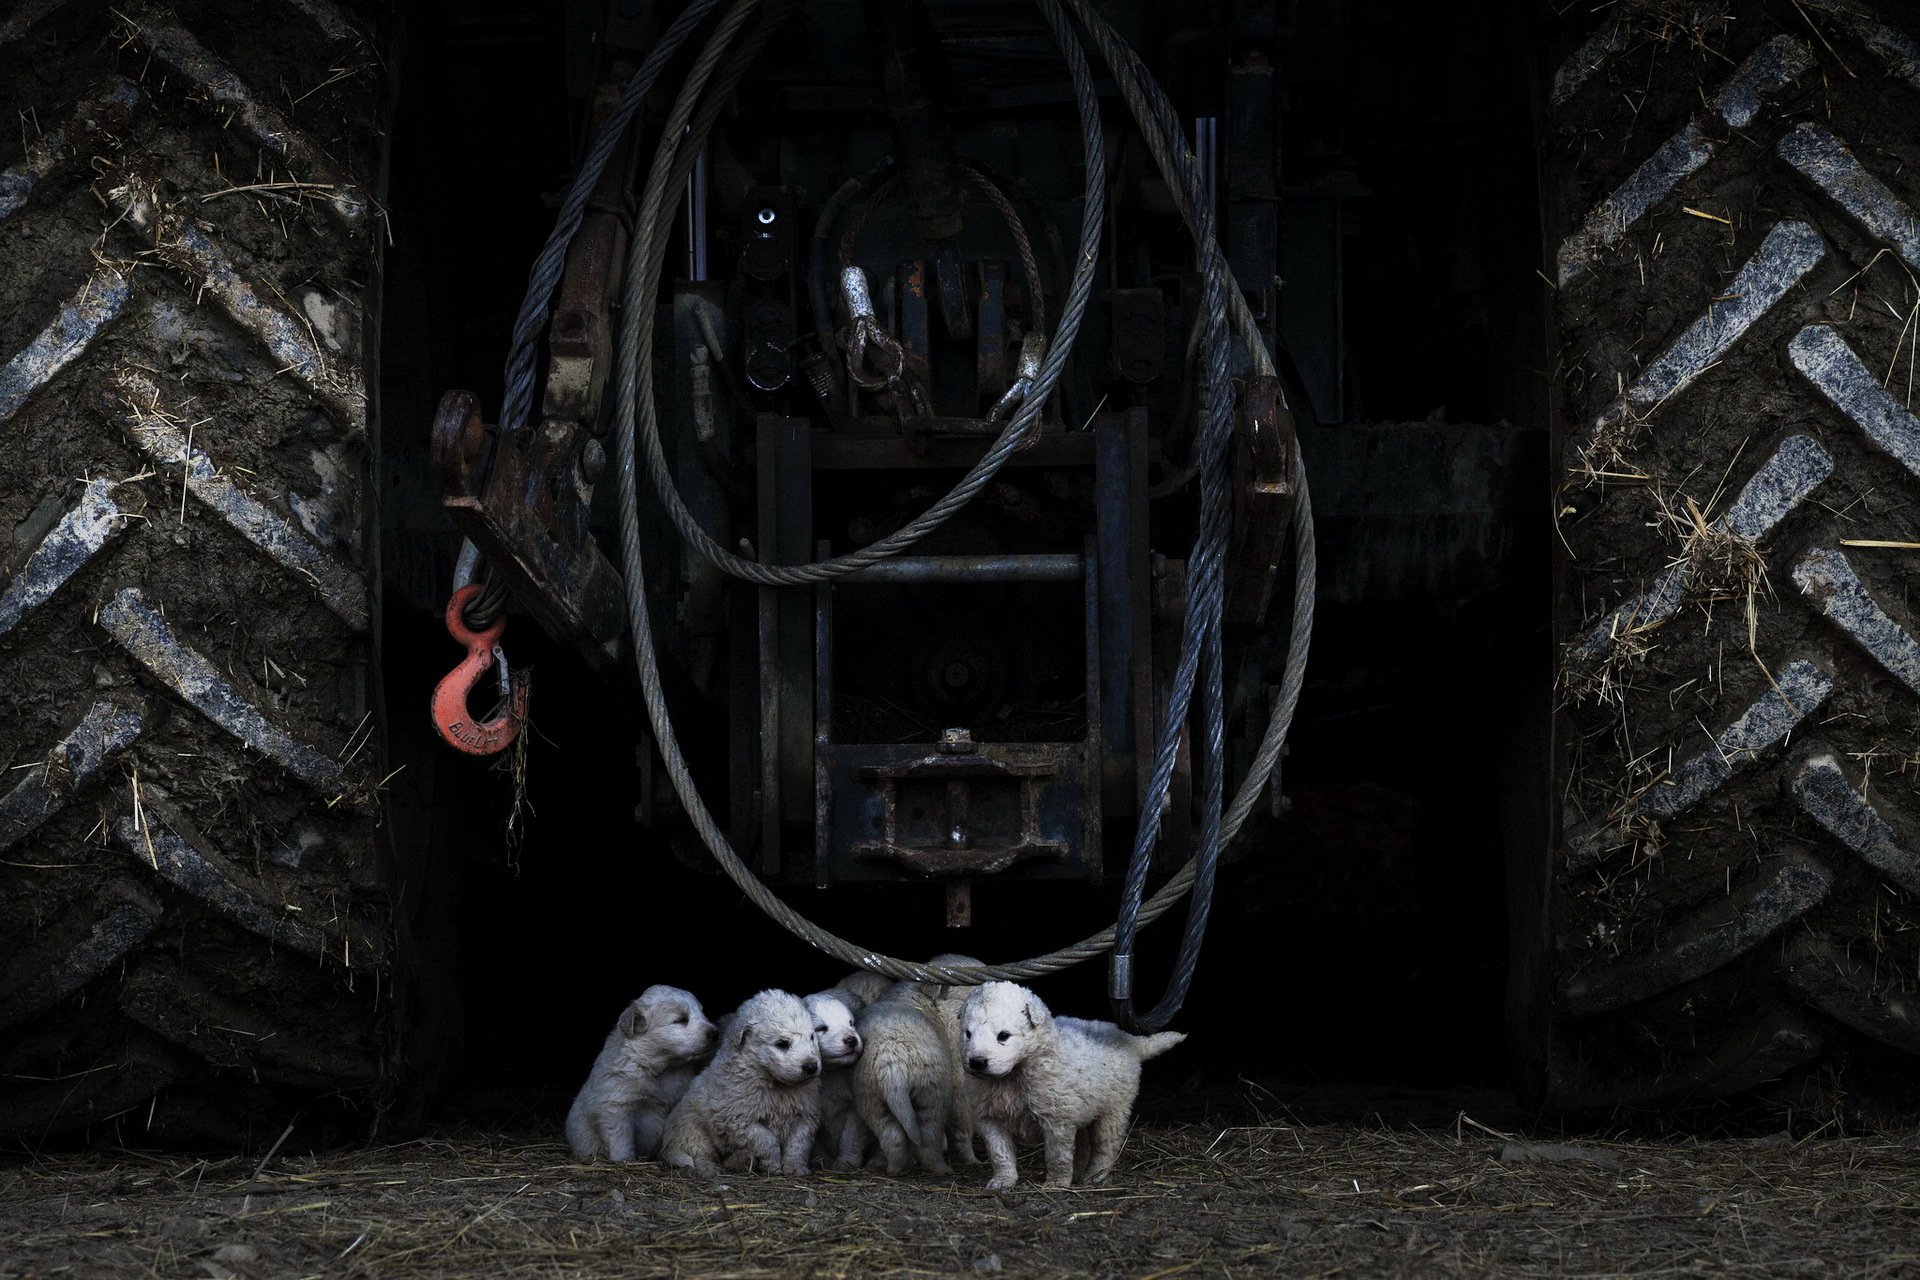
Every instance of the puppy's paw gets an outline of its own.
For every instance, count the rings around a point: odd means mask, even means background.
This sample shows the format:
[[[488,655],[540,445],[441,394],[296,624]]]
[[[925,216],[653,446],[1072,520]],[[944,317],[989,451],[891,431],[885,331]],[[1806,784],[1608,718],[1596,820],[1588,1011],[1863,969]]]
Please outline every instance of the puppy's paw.
[[[996,1191],[1010,1189],[1018,1183],[1017,1174],[994,1174],[986,1184],[987,1189]]]

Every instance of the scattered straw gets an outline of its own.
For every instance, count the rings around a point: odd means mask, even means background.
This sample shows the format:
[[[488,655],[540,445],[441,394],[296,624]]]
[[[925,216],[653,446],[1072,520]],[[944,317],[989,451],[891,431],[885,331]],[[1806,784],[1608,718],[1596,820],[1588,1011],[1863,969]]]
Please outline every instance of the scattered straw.
[[[1655,498],[1662,519],[1679,533],[1679,547],[1674,563],[1681,567],[1691,593],[1714,599],[1744,599],[1765,588],[1766,562],[1754,543],[1719,524],[1711,524],[1693,498],[1682,495],[1677,506],[1663,493],[1656,491]]]
[[[823,1174],[806,1179],[731,1177],[716,1185],[670,1176],[655,1165],[576,1165],[550,1136],[459,1133],[324,1157],[284,1156],[269,1170],[243,1158],[150,1157],[122,1151],[47,1157],[0,1171],[10,1269],[81,1274],[319,1274],[424,1280],[429,1277],[607,1274],[767,1277],[963,1276],[1486,1275],[1710,1274],[1737,1278],[1798,1274],[1902,1274],[1920,1266],[1920,1246],[1909,1227],[1920,1207],[1920,1148],[1907,1137],[1635,1141],[1600,1134],[1568,1144],[1504,1115],[1497,1127],[1464,1114],[1433,1125],[1279,1123],[1241,1110],[1202,1123],[1138,1125],[1111,1185],[1055,1192],[1025,1182],[1008,1194],[985,1191],[985,1169],[964,1167],[950,1179]],[[1038,1150],[1022,1149],[1023,1176],[1039,1173]]]

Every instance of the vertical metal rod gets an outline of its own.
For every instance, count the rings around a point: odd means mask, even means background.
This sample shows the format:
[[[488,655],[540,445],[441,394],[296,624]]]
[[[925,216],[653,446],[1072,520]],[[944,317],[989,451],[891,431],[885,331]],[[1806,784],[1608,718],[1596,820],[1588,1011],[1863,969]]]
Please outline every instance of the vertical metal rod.
[[[829,578],[814,585],[814,651],[815,671],[814,694],[814,807],[815,849],[814,882],[816,888],[827,889],[832,883],[831,841],[832,825],[832,777],[827,761],[832,729],[832,664],[833,660],[832,615],[834,584]],[[831,554],[831,543],[821,539],[815,546],[816,559],[827,559]]]
[[[687,280],[699,282],[708,280],[708,202],[710,175],[710,147],[702,146],[688,179],[686,195],[687,253]]]
[[[1100,549],[1097,537],[1089,536],[1084,543],[1086,566],[1083,588],[1084,603],[1087,737],[1082,754],[1083,819],[1083,845],[1086,873],[1091,884],[1100,885],[1104,878],[1105,853],[1102,841],[1102,773],[1103,754],[1102,695],[1104,674],[1100,652],[1102,634]],[[1023,784],[1023,802],[1031,807],[1035,799],[1034,788]],[[1028,807],[1026,830],[1035,829],[1037,815]]]
[[[1203,201],[1209,210],[1217,210],[1218,117],[1213,116],[1194,118],[1194,153],[1200,173]]]
[[[780,748],[782,737],[779,661],[780,657],[779,600],[775,587],[758,587],[759,680],[761,704],[759,711],[759,779],[761,828],[760,871],[767,875],[778,874],[781,848]],[[771,564],[774,560],[764,548],[763,559]]]

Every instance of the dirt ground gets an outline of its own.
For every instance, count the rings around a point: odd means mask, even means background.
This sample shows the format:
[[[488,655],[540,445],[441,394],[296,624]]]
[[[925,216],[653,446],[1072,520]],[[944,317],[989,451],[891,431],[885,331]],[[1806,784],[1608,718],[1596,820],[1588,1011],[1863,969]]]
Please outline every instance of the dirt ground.
[[[1450,1122],[1306,1123],[1254,1097],[1239,1114],[1138,1124],[1113,1184],[1088,1190],[987,1192],[980,1167],[946,1179],[820,1174],[804,1180],[734,1178],[714,1187],[670,1176],[655,1166],[575,1165],[553,1131],[446,1130],[406,1143],[318,1156],[201,1159],[118,1150],[39,1158],[0,1169],[0,1275],[193,1277],[646,1275],[727,1277],[1004,1276],[1599,1276],[1604,1275],[1863,1276],[1920,1275],[1920,1140],[1911,1134],[1834,1138],[1830,1130],[1742,1139],[1649,1141],[1521,1134],[1458,1111]],[[1022,1153],[1023,1178],[1040,1174],[1035,1151]]]

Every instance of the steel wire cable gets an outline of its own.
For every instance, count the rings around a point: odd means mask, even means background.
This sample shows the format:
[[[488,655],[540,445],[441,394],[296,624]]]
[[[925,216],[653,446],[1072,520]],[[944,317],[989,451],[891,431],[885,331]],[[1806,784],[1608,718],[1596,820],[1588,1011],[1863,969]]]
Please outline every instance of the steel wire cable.
[[[1000,217],[1013,242],[1030,297],[1033,328],[1044,331],[1046,313],[1041,275],[1030,239],[1018,213],[1002,190],[985,172],[962,160],[958,165],[959,172],[979,191]],[[842,268],[853,266],[855,248],[873,214],[897,193],[901,181],[896,174],[885,179],[859,208],[842,237],[839,248]]]
[[[1202,496],[1189,606],[1167,718],[1116,921],[1109,994],[1118,1021],[1135,1031],[1163,1028],[1183,1002],[1197,966],[1219,855],[1258,797],[1244,784],[1226,821],[1218,810],[1224,743],[1221,637],[1224,607],[1224,558],[1227,538],[1225,450],[1232,431],[1225,401],[1227,348],[1219,311],[1227,311],[1241,332],[1261,374],[1272,377],[1274,365],[1241,292],[1226,267],[1214,231],[1214,211],[1206,200],[1196,160],[1185,144],[1177,113],[1141,62],[1085,0],[1067,0],[1122,92],[1199,248],[1205,291],[1207,364],[1205,420],[1194,446]],[[1166,994],[1151,1010],[1141,1014],[1133,1003],[1132,946],[1142,920],[1145,885],[1178,743],[1170,738],[1184,718],[1194,676],[1204,667],[1201,707],[1202,795],[1200,842],[1193,860],[1193,898]],[[1299,696],[1311,623],[1312,546],[1310,506],[1296,452],[1293,469],[1298,497],[1295,526],[1298,544],[1296,611],[1280,703],[1246,781],[1265,781],[1276,763]]]
[[[800,7],[801,0],[770,0],[762,19],[747,30],[738,48],[731,51],[714,76],[710,90],[685,131],[686,144],[680,147],[665,188],[669,192],[684,189],[712,131],[732,95],[786,18]]]
[[[1233,414],[1227,333],[1226,266],[1215,235],[1213,210],[1203,199],[1193,203],[1203,285],[1202,334],[1202,423],[1194,445],[1202,505],[1189,570],[1189,596],[1176,667],[1122,893],[1111,964],[1109,996],[1117,1019],[1130,1030],[1149,1031],[1164,1028],[1180,1007],[1197,968],[1221,850],[1224,737],[1222,643],[1225,549],[1228,529],[1225,460]],[[1200,772],[1200,817],[1192,898],[1166,995],[1144,1014],[1134,1006],[1132,962],[1146,885],[1196,684],[1200,693],[1200,727],[1192,747]],[[1170,187],[1192,191],[1200,185],[1197,162],[1184,143],[1168,145],[1179,129],[1169,106],[1150,97],[1140,126]],[[1094,41],[1117,80],[1126,80],[1135,67]],[[1044,10],[1056,0],[1039,0]],[[1083,5],[1075,11],[1086,22]]]
[[[842,962],[900,979],[967,984],[998,978],[1022,980],[1053,972],[1097,955],[1113,946],[1115,931],[1110,929],[1069,947],[1011,965],[932,966],[885,956],[859,947],[813,924],[778,898],[735,854],[695,788],[666,709],[646,601],[644,565],[639,546],[637,478],[632,414],[616,422],[617,477],[621,500],[621,551],[628,574],[627,606],[646,705],[673,784],[701,836],[728,875],[755,905],[791,933]],[[1242,826],[1277,761],[1298,695],[1311,621],[1314,560],[1310,505],[1296,459],[1297,499],[1293,523],[1297,544],[1294,626],[1280,702],[1253,766],[1208,843],[1216,850]],[[1079,42],[1053,0],[1040,0],[1073,79],[1087,149],[1090,194],[1097,174],[1104,180],[1097,103]],[[646,368],[635,369],[642,318],[652,308],[642,304],[658,286],[658,262],[647,272],[628,271],[628,290],[634,291],[636,274],[648,277],[647,290],[630,297],[622,332],[621,401],[628,406]],[[1136,927],[1157,919],[1203,876],[1210,891],[1212,867],[1195,858],[1174,875],[1134,916]],[[1250,312],[1227,276],[1220,311],[1232,316],[1268,369],[1273,365],[1250,321]],[[1222,525],[1223,497],[1213,517],[1202,517],[1202,544],[1195,556],[1195,579],[1217,571],[1206,558],[1223,554],[1224,537],[1206,535]],[[1096,225],[1091,236],[1085,235],[1074,284],[1090,283],[1102,201],[1089,199],[1084,208]],[[722,23],[689,84],[695,97],[716,59],[739,27]],[[636,234],[633,257],[637,262],[651,255],[658,200],[652,218],[642,220],[646,238]],[[1195,660],[1218,672],[1218,647],[1195,644]],[[661,144],[669,160],[678,140],[671,123]],[[1218,699],[1211,710],[1203,694],[1203,719],[1218,724]],[[1222,777],[1217,769],[1202,785],[1219,795]],[[1086,289],[1069,290],[1069,310],[1076,299],[1084,307]],[[750,12],[755,0],[741,0],[735,12]]]
[[[1225,840],[1232,840],[1258,801],[1264,783],[1277,764],[1301,694],[1314,616],[1317,553],[1308,481],[1297,447],[1290,464],[1290,478],[1296,495],[1291,521],[1296,560],[1295,589],[1286,661],[1277,702],[1268,729],[1223,824]],[[1068,0],[1104,61],[1128,67],[1128,74],[1116,75],[1117,86],[1163,174],[1174,148],[1184,146],[1171,106],[1133,52],[1084,0]],[[1277,366],[1259,331],[1255,318],[1237,281],[1229,274],[1225,281],[1230,321],[1247,345],[1259,376],[1277,377]],[[1170,181],[1169,187],[1189,232],[1197,229],[1197,199],[1194,190]],[[1163,886],[1162,894],[1180,884],[1191,863]],[[1158,117],[1160,127],[1149,130],[1147,120]],[[1143,924],[1156,917],[1142,916]]]
[[[824,355],[831,357],[838,347],[834,334],[826,283],[830,275],[831,235],[847,204],[866,191],[874,189],[894,171],[894,163],[890,157],[877,165],[866,174],[850,178],[831,195],[819,211],[809,247],[808,292],[817,340]]]
[[[783,586],[808,585],[848,575],[899,553],[933,531],[969,502],[1026,443],[1066,365],[1091,294],[1098,243],[1098,220],[1104,204],[1104,152],[1097,146],[1088,151],[1088,196],[1083,218],[1082,253],[1071,281],[1059,325],[1030,394],[992,445],[949,492],[904,526],[864,547],[822,561],[800,564],[768,564],[746,559],[723,546],[702,527],[680,497],[660,436],[651,362],[638,362],[625,345],[631,331],[640,351],[651,350],[653,318],[650,307],[630,308],[623,330],[615,413],[615,434],[638,427],[649,480],[670,521],[695,553],[732,575],[760,585]],[[654,173],[643,196],[629,259],[628,299],[649,299],[657,288],[665,259],[640,251],[657,237],[666,184],[662,181],[692,107],[687,88],[697,95],[711,73],[712,63],[704,54],[691,73],[664,131]],[[644,291],[632,292],[637,278]]]
[[[903,182],[896,171],[872,191],[856,210],[843,233],[839,245],[839,258],[843,270],[854,265],[853,256],[856,245],[872,215],[900,189]]]
[[[1170,101],[1135,53],[1086,0],[1067,0],[1077,21],[1085,28],[1095,48],[1114,73],[1117,85],[1163,175],[1186,148],[1178,117]],[[1229,318],[1234,329],[1244,337],[1259,376],[1276,376],[1276,363],[1260,335],[1257,320],[1238,283],[1229,272],[1225,281]],[[1169,188],[1186,227],[1198,240],[1199,210],[1204,188],[1197,182],[1191,187],[1169,180]]]
[[[566,254],[582,222],[590,198],[633,117],[660,74],[695,28],[719,5],[719,0],[692,0],[667,29],[623,91],[592,144],[564,198],[554,227],[531,268],[529,286],[517,315],[509,349],[499,432],[508,439],[525,428],[530,415],[540,339],[548,318],[550,305],[563,273]]]
[[[551,302],[563,276],[566,256],[580,228],[588,204],[635,114],[664,68],[699,23],[717,6],[720,0],[693,0],[667,29],[622,92],[594,140],[564,198],[553,229],[530,270],[528,287],[517,313],[506,364],[499,434],[505,440],[523,431],[530,416],[541,334],[549,318]],[[479,574],[484,590],[462,613],[466,621],[477,629],[485,629],[505,611],[511,593],[488,565]],[[473,543],[463,539],[463,551]]]
[[[1007,966],[931,966],[878,954],[820,928],[782,901],[748,868],[731,847],[694,784],[667,711],[646,599],[644,560],[639,543],[637,454],[634,413],[616,414],[616,477],[620,493],[621,550],[628,581],[627,608],[645,704],[671,781],[697,831],[733,882],[757,907],[796,936],[846,964],[871,969],[896,979],[971,984],[994,979],[1025,980],[1061,969],[1099,954],[1111,943],[1108,933],[1051,954]],[[1063,24],[1057,31],[1075,88],[1086,149],[1088,196],[1084,206],[1083,248],[1063,314],[1056,352],[1071,345],[1069,322],[1084,310],[1097,260],[1098,224],[1104,204],[1104,156],[1090,71],[1077,42]],[[633,366],[640,350],[647,293],[639,292],[626,308],[622,332],[621,396],[629,405],[643,374]],[[645,201],[634,245],[635,258],[651,254],[655,228],[646,216]],[[657,269],[629,271],[627,288],[637,291],[649,275],[657,281]],[[672,127],[663,136],[663,149],[674,145]],[[750,8],[754,0],[741,0],[741,8]]]
[[[1002,219],[1013,241],[1030,296],[1029,307],[1034,330],[1044,331],[1046,315],[1044,291],[1040,270],[1029,237],[1018,213],[1005,193],[984,171],[963,161],[959,166],[961,173],[980,190]]]

